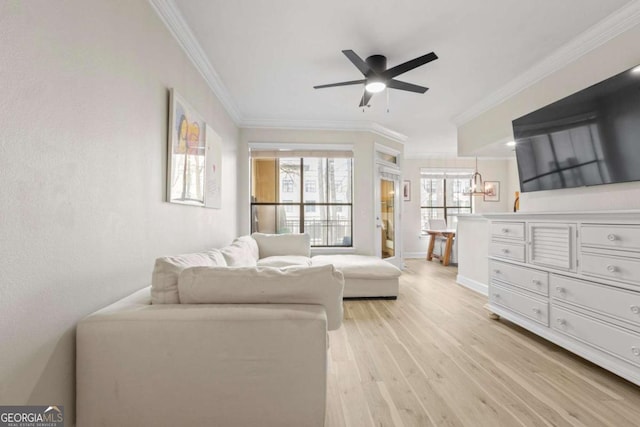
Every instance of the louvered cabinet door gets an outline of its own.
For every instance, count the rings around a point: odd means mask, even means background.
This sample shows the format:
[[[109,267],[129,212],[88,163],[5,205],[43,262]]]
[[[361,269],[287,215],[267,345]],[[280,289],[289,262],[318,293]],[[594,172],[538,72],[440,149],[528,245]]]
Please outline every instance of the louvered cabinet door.
[[[528,223],[529,246],[528,255],[528,263],[568,271],[576,271],[576,224],[544,223]]]

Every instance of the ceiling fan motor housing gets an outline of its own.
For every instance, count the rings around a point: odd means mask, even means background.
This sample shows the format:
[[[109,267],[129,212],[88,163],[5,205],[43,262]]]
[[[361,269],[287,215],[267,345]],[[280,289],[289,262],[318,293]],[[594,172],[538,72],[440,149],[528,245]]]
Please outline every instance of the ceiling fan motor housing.
[[[386,56],[382,55],[373,55],[368,57],[367,57],[365,61],[369,66],[374,73],[380,74],[386,70],[387,64],[387,60]]]

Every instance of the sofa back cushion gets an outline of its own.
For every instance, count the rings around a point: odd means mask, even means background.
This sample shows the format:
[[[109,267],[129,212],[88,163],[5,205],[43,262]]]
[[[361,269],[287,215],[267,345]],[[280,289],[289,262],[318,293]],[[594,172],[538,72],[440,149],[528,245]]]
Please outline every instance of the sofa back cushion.
[[[178,283],[181,304],[215,303],[222,304],[311,304],[324,306],[327,314],[328,329],[332,330],[340,327],[343,315],[342,303],[344,283],[344,277],[331,265],[315,267],[290,267],[282,269],[267,267],[253,267],[231,268],[201,267],[188,268],[181,272]]]
[[[188,267],[203,266],[227,266],[225,259],[218,249],[214,249],[207,252],[161,257],[156,259],[152,277],[151,292],[152,304],[179,304],[178,281],[178,277],[181,271]]]
[[[232,244],[220,249],[220,253],[224,256],[227,265],[234,267],[242,267],[255,266],[259,256],[258,246],[255,240],[250,236],[243,236],[234,240]]]
[[[310,236],[307,234],[273,234],[253,233],[252,236],[255,240],[259,249],[259,258],[265,258],[273,256],[281,256],[292,255],[310,257]]]

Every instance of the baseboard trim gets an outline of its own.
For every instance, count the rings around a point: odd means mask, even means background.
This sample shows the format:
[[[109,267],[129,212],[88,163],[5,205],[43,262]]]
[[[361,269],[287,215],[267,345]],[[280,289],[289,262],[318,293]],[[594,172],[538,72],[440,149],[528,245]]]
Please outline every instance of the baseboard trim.
[[[346,301],[353,300],[351,301],[368,300],[397,300],[398,296],[374,296],[370,297],[343,297],[343,300],[348,300]]]
[[[407,259],[426,259],[427,252],[405,252],[404,254],[404,258]]]
[[[456,278],[456,283],[467,288],[472,290],[484,296],[488,296],[488,285],[482,283],[477,281],[458,274]]]

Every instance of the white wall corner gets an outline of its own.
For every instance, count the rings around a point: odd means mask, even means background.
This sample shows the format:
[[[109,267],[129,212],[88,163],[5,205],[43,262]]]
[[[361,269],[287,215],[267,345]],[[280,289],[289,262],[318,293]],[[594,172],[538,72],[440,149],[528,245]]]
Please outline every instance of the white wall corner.
[[[151,5],[162,21],[187,55],[195,67],[201,74],[209,86],[220,101],[235,124],[239,126],[242,120],[241,114],[235,103],[232,99],[226,87],[223,83],[198,41],[183,17],[179,9],[173,0],[148,0]]]
[[[485,284],[458,274],[456,278],[456,283],[467,288],[472,290],[484,296],[488,296],[488,285]]]
[[[451,118],[458,128],[548,76],[619,35],[640,24],[640,0],[634,0],[611,14],[571,40],[525,72],[465,111]]]

